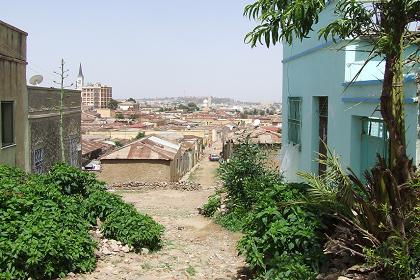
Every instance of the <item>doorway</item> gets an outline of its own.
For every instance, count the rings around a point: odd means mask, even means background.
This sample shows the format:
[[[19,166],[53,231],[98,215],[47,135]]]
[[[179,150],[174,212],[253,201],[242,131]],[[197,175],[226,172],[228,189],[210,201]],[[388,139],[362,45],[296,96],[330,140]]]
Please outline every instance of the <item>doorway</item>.
[[[327,131],[328,125],[328,97],[319,97],[318,99],[319,109],[318,107],[319,117],[319,158],[322,159],[326,157],[327,155],[327,139],[328,129]],[[318,170],[318,174],[321,175],[325,173],[326,169],[326,165],[320,162],[319,163]]]

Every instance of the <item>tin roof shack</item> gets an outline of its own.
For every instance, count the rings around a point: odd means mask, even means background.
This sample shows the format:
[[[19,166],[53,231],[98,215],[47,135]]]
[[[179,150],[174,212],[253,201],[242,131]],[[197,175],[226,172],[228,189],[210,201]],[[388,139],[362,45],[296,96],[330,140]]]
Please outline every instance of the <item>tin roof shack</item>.
[[[29,113],[28,117],[29,121],[29,137],[31,156],[30,164],[32,172],[40,173],[48,171],[54,164],[61,161],[60,132],[60,89],[27,86],[28,95]],[[76,90],[66,90],[64,91],[63,127],[65,158],[66,162],[73,166],[81,167],[81,100],[80,91]]]
[[[154,136],[148,136],[127,145],[101,158],[101,173],[98,174],[98,178],[104,181],[108,184],[114,184],[134,181],[153,182],[174,182],[179,180],[182,175],[182,150],[180,144]]]
[[[12,166],[17,166],[29,171],[28,127],[28,104],[26,84],[26,43],[27,33],[16,28],[0,20],[0,164],[6,164]]]

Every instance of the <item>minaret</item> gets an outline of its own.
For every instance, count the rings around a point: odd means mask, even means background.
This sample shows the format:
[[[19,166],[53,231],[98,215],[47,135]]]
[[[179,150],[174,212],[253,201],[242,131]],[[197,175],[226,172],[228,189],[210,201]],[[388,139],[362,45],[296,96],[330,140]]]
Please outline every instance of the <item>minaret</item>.
[[[76,84],[76,89],[81,90],[84,85],[84,76],[83,76],[81,63],[80,62],[79,69],[79,73],[77,77]]]

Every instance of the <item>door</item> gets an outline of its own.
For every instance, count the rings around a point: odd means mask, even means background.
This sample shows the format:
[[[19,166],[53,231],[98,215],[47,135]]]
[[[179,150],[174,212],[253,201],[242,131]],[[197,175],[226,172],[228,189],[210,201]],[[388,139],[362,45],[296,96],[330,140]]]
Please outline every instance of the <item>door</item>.
[[[319,155],[320,159],[321,159],[327,156],[327,138],[328,116],[328,97],[319,97]],[[326,170],[326,168],[325,164],[319,163],[319,167],[318,171],[320,175],[324,174]]]
[[[364,171],[372,168],[376,164],[377,160],[377,155],[379,155],[387,160],[388,154],[388,141],[389,135],[384,123],[381,119],[369,118],[364,118],[362,121],[361,154],[361,172],[364,173]]]

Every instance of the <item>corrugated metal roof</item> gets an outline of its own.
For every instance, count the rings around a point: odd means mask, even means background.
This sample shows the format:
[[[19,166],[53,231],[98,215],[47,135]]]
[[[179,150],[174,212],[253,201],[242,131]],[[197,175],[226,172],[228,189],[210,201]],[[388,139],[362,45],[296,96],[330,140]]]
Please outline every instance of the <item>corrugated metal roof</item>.
[[[102,159],[106,160],[129,159],[140,159],[173,160],[177,153],[180,148],[180,145],[168,141],[154,136],[150,136],[129,144],[114,152],[102,158]]]

